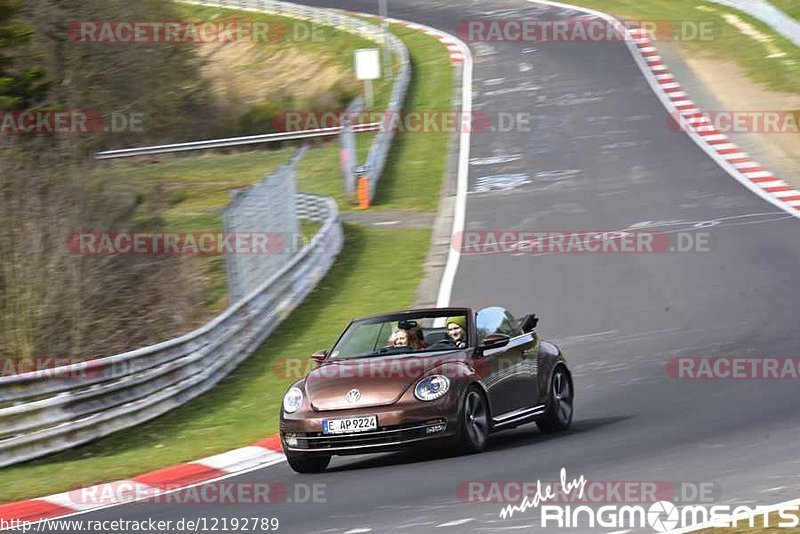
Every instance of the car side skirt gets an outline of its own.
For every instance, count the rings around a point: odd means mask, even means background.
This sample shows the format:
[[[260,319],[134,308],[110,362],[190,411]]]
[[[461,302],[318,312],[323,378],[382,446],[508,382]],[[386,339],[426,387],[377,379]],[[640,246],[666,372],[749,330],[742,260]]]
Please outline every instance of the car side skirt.
[[[532,407],[519,409],[493,418],[492,419],[494,429],[500,430],[501,429],[519,425],[534,420],[536,416],[538,416],[544,413],[546,408],[547,407],[543,404]]]

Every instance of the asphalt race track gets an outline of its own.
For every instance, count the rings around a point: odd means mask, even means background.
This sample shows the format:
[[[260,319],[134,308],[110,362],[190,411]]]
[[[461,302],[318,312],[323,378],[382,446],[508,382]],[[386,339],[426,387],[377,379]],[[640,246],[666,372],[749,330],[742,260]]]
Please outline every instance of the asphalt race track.
[[[472,135],[466,229],[481,231],[524,230],[536,231],[617,230],[634,227],[707,233],[709,252],[644,254],[490,254],[462,255],[451,304],[477,307],[501,303],[517,314],[536,312],[541,318],[539,331],[562,346],[574,370],[577,395],[573,430],[563,436],[543,436],[531,425],[497,435],[482,455],[421,458],[400,454],[335,458],[327,473],[298,476],[284,463],[227,480],[231,482],[278,482],[287,488],[292,501],[295,484],[324,484],[325,502],[230,506],[134,504],[82,515],[82,519],[147,519],[278,517],[281,533],[542,531],[535,509],[501,520],[499,504],[468,504],[457,497],[458,484],[476,480],[556,480],[562,467],[570,478],[582,475],[591,480],[691,482],[711,482],[717,503],[775,503],[800,496],[800,389],[796,380],[680,380],[669,377],[665,363],[676,356],[800,356],[800,283],[800,221],[755,196],[715,164],[689,138],[666,127],[666,112],[622,43],[509,43],[471,45],[474,60],[473,109],[489,113],[527,111],[536,117],[530,132],[485,132]],[[521,0],[469,1],[391,0],[390,16],[427,24],[454,34],[459,20],[493,16],[513,18],[565,16],[556,9]],[[340,0],[312,4],[376,12],[375,0]],[[497,175],[521,175],[507,189],[491,187]]]

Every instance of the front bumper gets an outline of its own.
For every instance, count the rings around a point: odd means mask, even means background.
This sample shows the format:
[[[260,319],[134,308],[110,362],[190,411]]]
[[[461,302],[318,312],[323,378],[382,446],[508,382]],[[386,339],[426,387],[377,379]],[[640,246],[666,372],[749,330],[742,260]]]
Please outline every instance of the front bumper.
[[[282,414],[280,424],[280,435],[284,451],[300,454],[321,453],[342,455],[399,450],[454,438],[457,434],[458,406],[459,392],[452,392],[442,399],[425,403],[416,400],[404,399],[395,405],[359,409],[320,411],[310,410],[293,414]],[[377,415],[378,428],[372,431],[344,434],[322,434],[322,420],[358,416]]]
[[[281,433],[284,449],[289,451],[306,453],[321,452],[332,454],[363,454],[369,452],[381,452],[402,449],[453,436],[452,428],[445,419],[435,419],[428,422],[353,434],[326,435],[321,433]]]

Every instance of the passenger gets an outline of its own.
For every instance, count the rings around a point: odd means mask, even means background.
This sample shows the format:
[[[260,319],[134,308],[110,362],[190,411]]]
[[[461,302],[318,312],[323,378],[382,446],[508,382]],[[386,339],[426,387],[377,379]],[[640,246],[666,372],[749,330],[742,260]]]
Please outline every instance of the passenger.
[[[419,326],[407,329],[399,329],[394,332],[391,342],[391,346],[396,347],[409,347],[414,350],[420,350],[428,347],[424,341],[424,337],[422,330]]]
[[[467,346],[466,333],[466,316],[455,316],[447,318],[447,328],[449,337],[458,348],[463,348]]]
[[[407,330],[399,329],[393,333],[391,341],[391,346],[396,347],[405,347],[409,346],[409,334]]]
[[[424,340],[424,334],[420,326],[416,326],[406,331],[408,338],[408,344],[415,350],[421,350],[427,348],[427,345]]]

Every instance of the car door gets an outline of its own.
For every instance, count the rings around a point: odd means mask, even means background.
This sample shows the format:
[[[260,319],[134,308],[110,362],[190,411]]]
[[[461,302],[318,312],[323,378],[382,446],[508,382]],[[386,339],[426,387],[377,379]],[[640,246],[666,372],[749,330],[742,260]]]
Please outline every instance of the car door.
[[[522,349],[521,355],[522,359],[520,371],[520,386],[521,384],[520,398],[524,400],[525,407],[539,405],[538,363],[539,361],[540,338],[536,332],[530,332],[520,334],[519,342]]]
[[[500,307],[489,307],[479,311],[476,316],[476,322],[479,346],[486,336],[494,334],[504,334],[511,338],[506,346],[483,349],[482,358],[489,369],[488,374],[483,378],[492,408],[493,417],[497,418],[523,408],[531,407],[530,399],[535,397],[535,388],[529,391],[531,362],[535,365],[534,341],[531,335],[522,333],[510,313]]]

